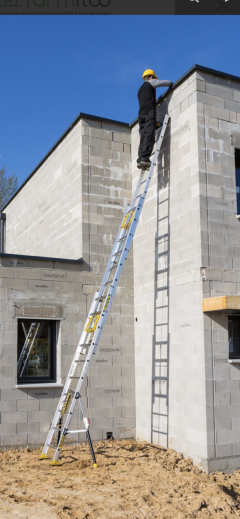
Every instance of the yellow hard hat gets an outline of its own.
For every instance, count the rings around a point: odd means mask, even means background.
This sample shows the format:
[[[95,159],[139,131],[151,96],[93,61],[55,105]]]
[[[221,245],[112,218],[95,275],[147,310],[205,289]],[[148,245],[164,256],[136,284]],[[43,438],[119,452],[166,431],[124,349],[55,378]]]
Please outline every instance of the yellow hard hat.
[[[155,79],[159,79],[158,78],[155,73],[152,69],[148,69],[144,71],[142,78],[143,80],[146,76],[150,75],[154,76]]]

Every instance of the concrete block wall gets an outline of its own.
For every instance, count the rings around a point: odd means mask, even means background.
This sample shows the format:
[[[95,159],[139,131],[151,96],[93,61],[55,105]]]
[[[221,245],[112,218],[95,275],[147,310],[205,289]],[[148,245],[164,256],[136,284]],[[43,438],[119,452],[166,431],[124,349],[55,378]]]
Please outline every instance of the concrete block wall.
[[[6,241],[5,252],[10,253],[77,259],[82,256],[82,213],[81,206],[82,202],[81,183],[81,130],[79,121],[53,151],[5,209],[6,217]]]
[[[41,317],[41,307],[48,306],[58,310],[58,314],[62,319],[59,323],[57,349],[57,384],[64,384],[86,317],[93,293],[96,288],[97,280],[87,276],[88,272],[84,271],[85,266],[47,261],[40,261],[33,258],[25,259],[8,258],[1,256],[0,276],[1,280],[1,328],[0,375],[0,411],[1,415],[0,426],[0,449],[15,446],[37,446],[43,444],[62,389],[44,384],[36,388],[16,388],[17,380],[17,315],[21,315],[22,305],[33,306],[35,313],[38,306]],[[134,356],[133,334],[130,330],[133,319],[132,288],[121,285],[110,311],[97,353],[93,359],[81,393],[85,413],[91,420],[91,434],[93,440],[106,439],[106,432],[112,432],[115,438],[135,437]],[[71,425],[72,429],[81,427],[78,409],[76,410]],[[84,436],[71,436],[72,441],[85,440]]]
[[[204,465],[207,455],[205,368],[203,341],[203,317],[201,308],[202,292],[202,282],[200,273],[201,261],[200,210],[197,117],[197,94],[201,84],[194,73],[178,86],[166,99],[162,99],[157,111],[157,119],[162,120],[166,111],[170,116],[170,122],[159,158],[159,164],[154,173],[134,242],[134,287],[135,323],[136,387],[136,417],[137,437],[165,446],[171,447],[188,455]],[[137,176],[136,161],[139,138],[137,124],[132,129],[133,175],[135,183]]]
[[[240,130],[240,82],[235,80],[197,70],[197,78],[201,85],[201,91],[197,93],[198,109],[198,135],[200,159],[199,178],[200,184],[202,261],[203,297],[212,297],[220,295],[240,295],[239,229],[240,223],[237,219],[235,167],[235,146],[239,146]],[[228,316],[223,313],[212,313],[204,316],[204,334],[206,370],[207,413],[208,435],[208,454],[210,470],[225,470],[230,472],[240,467],[239,432],[240,413],[239,400],[239,365],[228,363],[229,356],[228,335]]]

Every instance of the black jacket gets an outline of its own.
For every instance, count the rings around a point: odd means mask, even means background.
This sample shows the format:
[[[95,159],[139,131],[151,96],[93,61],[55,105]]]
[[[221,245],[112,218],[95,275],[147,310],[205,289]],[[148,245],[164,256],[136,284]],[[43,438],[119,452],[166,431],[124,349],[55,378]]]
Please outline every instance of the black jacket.
[[[139,116],[144,115],[148,113],[153,110],[156,110],[156,91],[154,87],[148,82],[144,82],[138,91],[139,111]]]

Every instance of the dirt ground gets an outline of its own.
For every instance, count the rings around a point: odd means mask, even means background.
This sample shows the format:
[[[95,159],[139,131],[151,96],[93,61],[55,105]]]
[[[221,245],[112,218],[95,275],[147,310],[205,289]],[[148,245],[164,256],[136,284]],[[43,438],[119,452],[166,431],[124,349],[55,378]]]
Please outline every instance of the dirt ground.
[[[61,466],[50,467],[49,460],[38,461],[40,451],[18,450],[10,450],[0,454],[1,473],[0,486],[0,519],[16,519],[110,519],[117,518],[138,519],[147,518],[176,519],[199,518],[203,519],[211,517],[218,519],[240,518],[240,470],[230,475],[226,475],[216,472],[209,475],[194,467],[190,459],[186,460],[181,455],[170,449],[167,450],[147,443],[126,440],[99,442],[94,446],[99,468],[94,468],[87,443],[76,447],[65,447],[62,452]]]

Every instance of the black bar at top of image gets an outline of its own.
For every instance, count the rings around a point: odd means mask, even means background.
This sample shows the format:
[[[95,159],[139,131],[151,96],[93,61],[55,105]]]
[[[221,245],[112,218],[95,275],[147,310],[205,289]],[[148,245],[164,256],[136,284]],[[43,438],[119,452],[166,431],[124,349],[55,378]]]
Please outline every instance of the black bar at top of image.
[[[175,0],[175,14],[180,15],[226,15],[231,15],[240,14],[240,0]]]
[[[0,0],[0,15],[7,14],[44,14],[42,15],[51,14],[96,15],[146,15],[175,14],[175,0]]]

